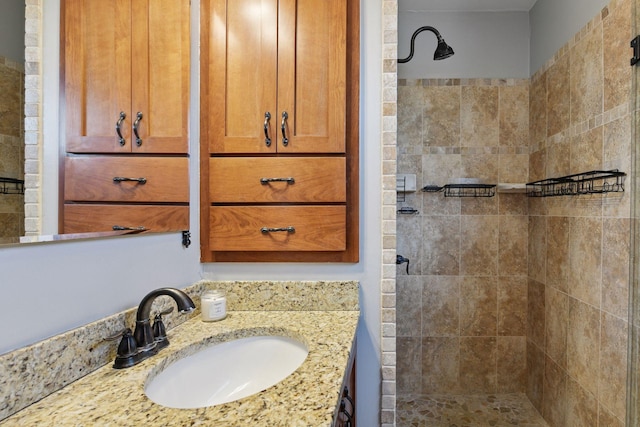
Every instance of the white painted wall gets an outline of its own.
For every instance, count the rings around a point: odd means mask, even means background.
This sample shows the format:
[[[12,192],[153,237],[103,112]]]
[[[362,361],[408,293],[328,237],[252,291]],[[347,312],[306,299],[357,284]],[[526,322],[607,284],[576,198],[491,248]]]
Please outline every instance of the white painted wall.
[[[24,63],[24,40],[25,4],[25,0],[2,0],[0,3],[0,55],[11,59],[20,63]]]
[[[608,0],[538,0],[529,13],[531,32],[531,65],[530,74],[534,73],[543,65],[588,22],[600,12],[609,2]]]
[[[405,59],[410,53],[410,39],[414,31],[422,26],[429,25],[435,27],[441,34],[447,43],[454,49],[455,55],[445,60],[433,61],[433,53],[437,44],[435,35],[430,32],[423,32],[416,37],[414,57],[410,62],[398,65],[398,78],[529,78],[529,18],[527,12],[446,12],[399,12],[398,56]]]
[[[179,233],[173,233],[91,241],[28,245],[0,248],[0,285],[5,303],[0,313],[0,354],[68,330],[136,305],[148,291],[161,286],[183,287],[201,278],[245,280],[256,279],[286,280],[345,279],[360,281],[362,320],[358,336],[358,376],[359,422],[363,425],[378,425],[380,403],[380,312],[381,246],[381,132],[380,128],[382,63],[381,56],[382,20],[382,0],[369,0],[361,2],[361,106],[360,223],[361,249],[360,262],[356,264],[199,264],[198,173],[198,50],[199,0],[192,0],[192,89],[190,130],[191,134],[191,219],[192,244],[187,250],[181,246]],[[44,158],[56,159],[59,136],[58,104],[59,0],[46,0],[45,4],[43,47],[47,61],[44,65]],[[57,221],[57,162],[46,162],[43,186],[49,194],[45,199],[45,224],[49,232]]]

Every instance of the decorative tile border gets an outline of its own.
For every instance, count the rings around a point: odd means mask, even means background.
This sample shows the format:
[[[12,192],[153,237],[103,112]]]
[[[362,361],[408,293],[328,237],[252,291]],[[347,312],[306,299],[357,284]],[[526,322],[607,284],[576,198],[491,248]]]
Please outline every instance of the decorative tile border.
[[[382,82],[383,86],[382,131],[382,216],[382,258],[381,309],[381,360],[382,378],[380,423],[382,427],[396,426],[396,263],[396,184],[397,162],[397,45],[398,7],[398,0],[383,0],[383,43],[382,50],[383,68]]]
[[[25,29],[25,120],[24,127],[25,149],[25,235],[41,235],[41,202],[42,138],[42,66],[43,53],[42,48],[42,28],[43,0],[26,0]]]

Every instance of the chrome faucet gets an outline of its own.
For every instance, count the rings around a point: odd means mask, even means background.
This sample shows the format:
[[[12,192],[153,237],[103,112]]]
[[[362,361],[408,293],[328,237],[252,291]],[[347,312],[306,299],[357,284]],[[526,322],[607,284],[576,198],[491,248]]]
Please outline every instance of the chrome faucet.
[[[169,342],[166,336],[165,328],[161,318],[161,314],[168,314],[172,309],[156,315],[153,327],[151,326],[150,315],[151,309],[153,302],[158,296],[164,295],[172,297],[177,304],[178,310],[182,313],[187,313],[195,310],[195,305],[189,296],[181,290],[173,288],[159,288],[146,295],[139,304],[136,316],[136,324],[134,332],[132,336],[130,329],[125,330],[120,344],[118,348],[118,353],[113,367],[118,369],[132,366],[156,354],[161,349],[167,346]]]

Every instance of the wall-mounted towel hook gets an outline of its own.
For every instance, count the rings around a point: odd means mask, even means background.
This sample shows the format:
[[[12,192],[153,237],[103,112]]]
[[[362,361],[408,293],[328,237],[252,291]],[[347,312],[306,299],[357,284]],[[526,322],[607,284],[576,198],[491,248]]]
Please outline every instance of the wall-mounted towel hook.
[[[406,271],[408,275],[409,273],[409,266],[410,260],[401,255],[397,255],[396,260],[396,264],[400,265],[401,264],[405,263],[407,264]]]

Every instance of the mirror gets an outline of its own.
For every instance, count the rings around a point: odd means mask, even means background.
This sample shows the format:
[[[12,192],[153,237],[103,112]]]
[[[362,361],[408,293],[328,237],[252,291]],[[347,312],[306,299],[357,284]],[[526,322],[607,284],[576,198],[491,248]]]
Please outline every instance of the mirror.
[[[58,178],[62,172],[59,150],[64,131],[59,124],[66,122],[60,100],[60,13],[62,0],[52,0],[33,2],[22,0],[1,0],[0,6],[0,244],[68,240],[69,235],[55,236],[58,231],[59,202],[61,191]],[[153,225],[143,224],[148,232],[173,230],[180,231],[188,228],[189,205],[187,201],[179,200],[174,204],[180,206],[179,216],[173,212],[169,215],[155,213]],[[87,238],[97,233],[86,233],[77,228],[67,230],[77,238]],[[97,236],[128,234],[120,231],[111,232],[98,228]],[[126,224],[126,229],[136,233],[139,228]],[[187,188],[189,178],[184,178],[183,188]],[[10,86],[15,90],[11,96],[6,89]],[[14,68],[7,71],[7,64]],[[79,219],[90,218],[87,214]],[[110,215],[116,210],[110,209]]]
[[[24,173],[24,101],[25,5],[24,0],[3,0],[0,4],[0,244],[9,243],[17,243],[20,236],[24,235],[24,197],[23,193]]]

